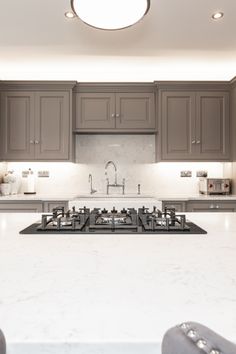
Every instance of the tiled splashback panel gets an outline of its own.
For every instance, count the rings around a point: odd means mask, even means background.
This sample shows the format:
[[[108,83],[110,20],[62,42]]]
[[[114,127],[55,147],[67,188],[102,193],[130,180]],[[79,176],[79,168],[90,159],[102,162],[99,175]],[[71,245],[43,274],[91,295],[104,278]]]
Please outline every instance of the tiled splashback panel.
[[[107,161],[112,160],[119,164],[149,164],[155,162],[155,134],[145,135],[138,134],[132,135],[115,135],[87,134],[85,135],[76,135],[76,162],[84,164],[105,164]]]
[[[76,136],[76,159],[77,163],[8,163],[8,169],[13,169],[20,175],[22,171],[31,167],[35,172],[48,170],[50,175],[49,178],[36,178],[36,188],[38,193],[49,194],[58,194],[58,196],[69,193],[89,193],[88,174],[92,174],[95,188],[103,194],[106,190],[105,162],[112,160],[117,164],[118,170],[118,183],[125,177],[126,183],[126,193],[137,193],[137,185],[141,183],[141,191],[143,194],[176,195],[186,195],[198,193],[198,179],[195,174],[199,170],[208,170],[208,177],[231,177],[232,164],[228,163],[213,163],[206,162],[190,163],[186,162],[170,163],[154,163],[155,159],[155,135],[116,135],[86,134]],[[192,171],[192,177],[180,177],[180,172],[183,171]],[[108,172],[111,182],[113,177],[113,171],[110,167]]]

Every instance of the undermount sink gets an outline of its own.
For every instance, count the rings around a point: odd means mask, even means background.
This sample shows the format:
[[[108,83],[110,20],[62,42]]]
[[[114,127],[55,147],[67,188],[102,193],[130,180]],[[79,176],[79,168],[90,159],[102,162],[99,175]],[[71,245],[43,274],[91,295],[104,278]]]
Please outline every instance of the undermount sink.
[[[95,193],[97,194],[91,195],[89,194],[79,195],[71,201],[69,202],[69,206],[71,209],[74,205],[78,209],[85,206],[89,208],[105,208],[111,210],[114,206],[120,210],[123,208],[139,208],[143,206],[149,208],[153,208],[154,204],[158,209],[161,209],[161,202],[155,199],[157,198],[147,195],[127,194],[123,195],[119,194],[114,194],[108,195]]]

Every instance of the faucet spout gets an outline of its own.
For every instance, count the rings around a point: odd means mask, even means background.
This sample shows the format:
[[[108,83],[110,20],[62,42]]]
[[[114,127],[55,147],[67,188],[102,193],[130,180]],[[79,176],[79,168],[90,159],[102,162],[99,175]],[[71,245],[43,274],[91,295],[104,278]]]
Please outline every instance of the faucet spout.
[[[116,164],[112,161],[108,161],[105,166],[105,174],[107,177],[107,168],[111,165],[113,166],[114,170],[114,185],[117,185],[117,168]]]

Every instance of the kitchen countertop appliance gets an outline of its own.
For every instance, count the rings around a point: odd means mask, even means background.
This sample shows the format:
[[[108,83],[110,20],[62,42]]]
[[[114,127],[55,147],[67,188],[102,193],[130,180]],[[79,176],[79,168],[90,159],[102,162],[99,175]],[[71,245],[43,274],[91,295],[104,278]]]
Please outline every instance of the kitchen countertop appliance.
[[[75,210],[75,206],[71,210],[65,211],[63,207],[54,208],[52,213],[42,214],[41,221],[35,223],[20,232],[20,234],[108,234],[193,234],[204,234],[207,232],[195,224],[187,220],[185,214],[176,214],[175,208],[167,208],[162,212],[154,206],[152,211],[144,207],[138,209],[132,208],[123,209],[119,211],[114,208],[110,211],[103,209],[96,208],[92,210],[85,207]]]
[[[231,180],[227,178],[204,178],[204,177],[199,179],[199,191],[201,194],[214,195],[229,195],[231,192]]]

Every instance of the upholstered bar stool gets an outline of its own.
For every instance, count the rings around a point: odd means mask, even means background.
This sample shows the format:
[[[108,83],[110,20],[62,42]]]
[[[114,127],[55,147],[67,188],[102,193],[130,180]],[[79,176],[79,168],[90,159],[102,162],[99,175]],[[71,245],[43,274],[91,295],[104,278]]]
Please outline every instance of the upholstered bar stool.
[[[201,324],[193,322],[186,322],[172,328],[168,330],[164,336],[162,343],[162,354],[227,354],[236,354],[236,345],[224,338],[207,327]]]
[[[6,354],[6,345],[5,338],[2,331],[0,329],[0,354]]]

